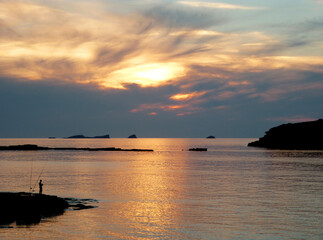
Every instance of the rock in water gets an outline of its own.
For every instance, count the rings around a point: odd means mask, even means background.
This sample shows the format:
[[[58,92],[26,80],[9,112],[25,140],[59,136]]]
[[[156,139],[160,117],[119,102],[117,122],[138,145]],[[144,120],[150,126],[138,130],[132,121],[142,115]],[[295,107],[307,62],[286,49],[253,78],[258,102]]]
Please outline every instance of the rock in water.
[[[131,135],[127,138],[137,138],[137,137],[134,133],[133,135]]]
[[[207,151],[207,148],[190,148],[189,151]]]
[[[212,135],[211,135],[205,138],[209,139],[214,139],[216,138]]]
[[[110,135],[109,134],[105,134],[107,135],[97,136],[91,137],[94,138],[110,138]]]
[[[56,196],[47,195],[43,194],[35,194],[22,192],[18,193],[10,192],[0,192],[0,227],[7,226],[12,223],[16,222],[17,225],[23,225],[36,224],[40,222],[42,218],[47,217],[57,216],[63,214],[66,209],[69,208],[75,210],[79,210],[86,209],[95,208],[96,206],[89,205],[89,203],[97,203],[97,201],[93,199],[60,198]]]
[[[323,119],[316,120],[318,121],[305,122],[290,124],[285,124],[272,128],[267,132],[266,132],[265,136],[261,138],[257,141],[249,143],[248,146],[257,147],[261,147],[273,149],[300,150],[323,150]]]
[[[0,192],[0,225],[9,224],[16,222],[17,225],[24,224],[35,224],[40,222],[41,218],[45,217],[56,216],[64,213],[64,212],[69,206],[68,202],[63,199],[56,196],[45,195],[26,193],[22,193]]]

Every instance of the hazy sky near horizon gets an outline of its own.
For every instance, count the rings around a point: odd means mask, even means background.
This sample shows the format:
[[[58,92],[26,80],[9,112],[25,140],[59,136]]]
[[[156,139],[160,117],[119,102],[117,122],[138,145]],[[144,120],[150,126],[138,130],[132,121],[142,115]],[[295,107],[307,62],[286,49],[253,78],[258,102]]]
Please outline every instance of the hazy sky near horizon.
[[[271,127],[288,122],[308,121],[323,118],[323,0],[272,0],[268,1],[250,0],[197,1],[155,0],[0,0],[0,137],[62,137],[78,134],[91,136],[109,134],[113,137],[125,137],[135,133],[139,137],[204,137],[211,135],[218,137],[260,137]]]

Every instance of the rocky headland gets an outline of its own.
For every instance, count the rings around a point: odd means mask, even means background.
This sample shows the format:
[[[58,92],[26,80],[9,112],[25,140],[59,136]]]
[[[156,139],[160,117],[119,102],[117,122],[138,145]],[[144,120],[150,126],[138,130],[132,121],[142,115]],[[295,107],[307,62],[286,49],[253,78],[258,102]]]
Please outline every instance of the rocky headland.
[[[291,123],[285,124],[272,128],[268,131],[266,133],[264,137],[259,138],[259,140],[254,142],[249,143],[248,146],[255,147],[260,147],[273,149],[292,150],[323,150],[323,119],[318,119],[320,120],[315,121],[296,123]]]

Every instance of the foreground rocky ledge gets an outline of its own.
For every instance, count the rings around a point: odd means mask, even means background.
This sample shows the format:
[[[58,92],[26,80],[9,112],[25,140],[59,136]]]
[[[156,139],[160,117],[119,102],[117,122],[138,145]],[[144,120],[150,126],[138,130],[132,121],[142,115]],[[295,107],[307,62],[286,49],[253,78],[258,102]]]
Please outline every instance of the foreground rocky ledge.
[[[40,222],[41,218],[45,217],[56,216],[64,213],[64,210],[68,208],[69,206],[68,202],[61,198],[54,196],[44,195],[25,193],[18,193],[0,192],[0,224],[10,224],[14,222],[18,225],[23,224],[34,224]]]
[[[42,218],[57,216],[63,214],[67,208],[71,208],[77,210],[85,209],[95,207],[84,204],[86,201],[79,200],[68,198],[69,199],[60,198],[56,196],[35,194],[22,192],[18,193],[8,192],[0,192],[0,225],[8,225],[12,223],[16,222],[17,225],[23,225],[36,224],[40,222]]]
[[[321,119],[315,121],[298,123],[290,124],[285,124],[272,128],[266,132],[265,136],[261,138],[257,141],[249,143],[248,146],[257,147],[261,147],[273,149],[292,150],[323,150],[323,120]]]
[[[31,144],[26,144],[24,145],[18,145],[4,146],[0,146],[0,151],[26,151],[45,150],[55,150],[62,151],[66,150],[75,151],[79,150],[80,151],[128,151],[141,152],[154,151],[150,149],[124,149],[112,147],[106,148],[82,148],[62,147],[57,148],[46,147],[42,147],[37,145]]]

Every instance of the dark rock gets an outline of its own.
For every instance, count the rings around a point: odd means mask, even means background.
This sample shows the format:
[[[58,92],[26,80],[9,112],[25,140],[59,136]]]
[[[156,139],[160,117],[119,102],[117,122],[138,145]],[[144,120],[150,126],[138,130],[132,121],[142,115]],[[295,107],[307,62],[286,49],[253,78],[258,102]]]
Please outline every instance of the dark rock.
[[[127,138],[137,138],[137,137],[134,133],[133,135],[131,135]]]
[[[76,139],[83,138],[89,138],[83,135],[74,135],[66,138],[73,138],[71,139],[78,138]]]
[[[209,139],[215,139],[215,137],[211,135],[205,138]]]
[[[35,194],[22,192],[18,193],[6,192],[0,192],[0,227],[11,224],[15,222],[18,225],[25,225],[36,224],[40,222],[42,218],[46,218],[60,215],[64,213],[67,208],[70,208],[74,210],[79,210],[86,209],[95,208],[96,206],[89,205],[89,203],[97,203],[97,201],[93,199],[89,199],[61,198],[54,196],[42,194]]]
[[[257,147],[261,147],[273,149],[300,150],[323,150],[323,120],[321,119],[315,121],[298,123],[290,124],[285,124],[272,128],[266,132],[265,136],[261,138],[257,141],[249,143],[248,146]]]
[[[63,199],[56,196],[45,195],[26,193],[18,193],[0,192],[0,225],[5,225],[10,224],[14,222],[18,225],[22,224],[26,225],[39,223],[43,217],[47,217],[56,216],[64,213],[65,209],[69,207],[68,203]]]
[[[20,145],[4,146],[0,146],[0,151],[25,151],[34,150],[32,151],[39,150],[46,150],[65,151],[137,151],[135,152],[142,151],[154,151],[150,149],[124,149],[112,147],[104,148],[80,148],[66,147],[68,148],[60,147],[53,148],[45,147],[41,147],[37,145],[25,144],[27,145]]]
[[[108,133],[107,135],[99,136],[95,136],[92,138],[110,138],[110,135]]]
[[[69,206],[74,210],[81,210],[86,209],[95,208],[95,206],[83,205],[85,204],[77,203],[79,204],[71,205]]]
[[[189,151],[207,151],[207,148],[190,148]]]
[[[94,203],[98,203],[98,201],[93,199],[83,199],[69,198],[65,198],[65,199],[68,203],[70,208],[74,210],[79,210],[95,208],[98,206],[89,205],[89,204]]]
[[[90,137],[82,135],[76,135],[68,137],[66,138],[77,139],[81,139],[88,138],[86,139],[97,138],[110,138],[110,135],[108,134],[100,136],[98,136]]]
[[[23,145],[18,145],[4,146],[0,146],[0,150],[19,150],[28,151],[33,150],[31,151],[40,150],[48,150],[51,148],[45,147],[39,147],[38,145],[30,144],[27,144]]]

